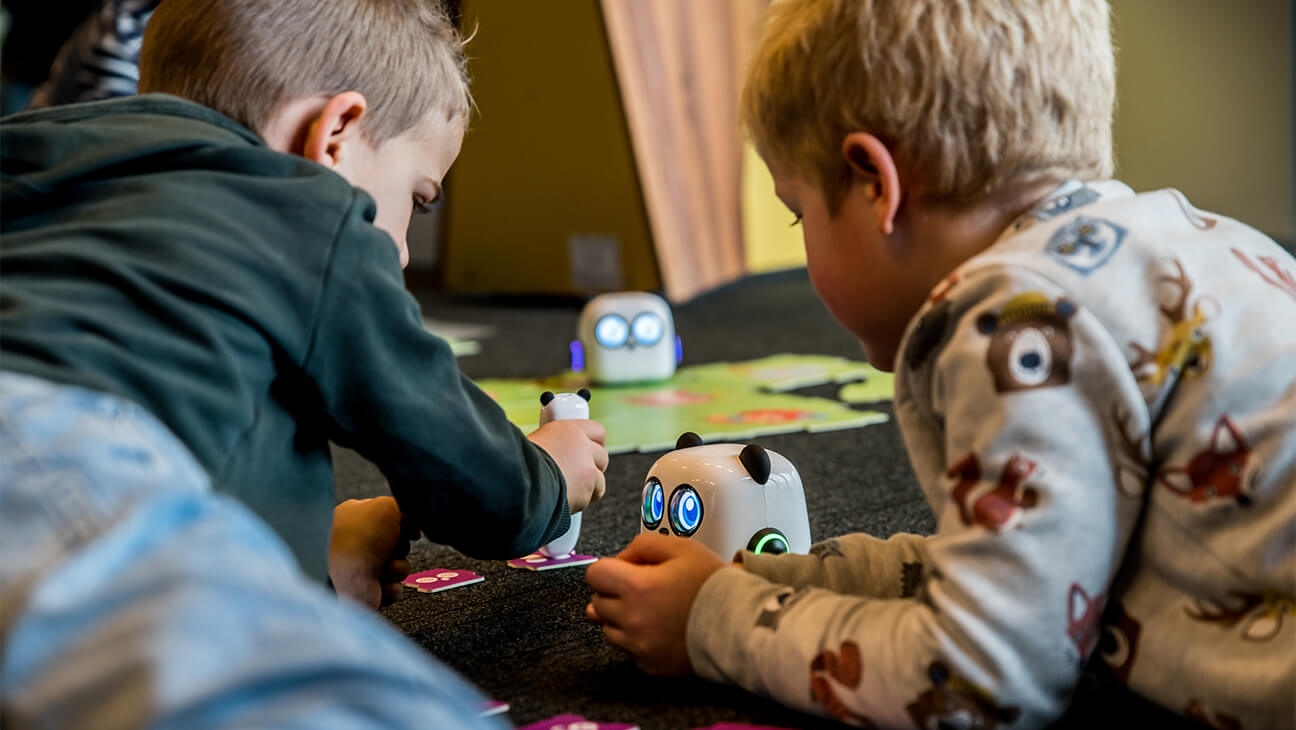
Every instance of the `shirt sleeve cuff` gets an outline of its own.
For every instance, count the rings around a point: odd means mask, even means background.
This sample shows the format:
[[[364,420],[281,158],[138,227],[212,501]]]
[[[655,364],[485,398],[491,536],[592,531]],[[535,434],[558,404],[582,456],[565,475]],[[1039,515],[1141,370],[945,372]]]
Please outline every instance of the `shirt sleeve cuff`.
[[[747,621],[743,613],[756,611],[768,596],[776,594],[781,587],[735,566],[728,566],[714,573],[703,585],[696,596],[689,614],[686,630],[686,644],[693,669],[700,677],[713,681],[741,684],[739,677],[724,667],[743,666],[748,649],[746,641],[750,638],[755,620],[754,614]]]

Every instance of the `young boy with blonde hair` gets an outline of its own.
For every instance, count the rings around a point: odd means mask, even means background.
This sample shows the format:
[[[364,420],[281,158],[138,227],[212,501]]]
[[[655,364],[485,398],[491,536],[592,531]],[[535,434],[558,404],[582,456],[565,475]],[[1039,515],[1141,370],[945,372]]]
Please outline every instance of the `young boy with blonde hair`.
[[[275,722],[263,704],[277,698],[306,712],[301,726],[331,726],[345,706],[380,725],[438,722],[422,699],[473,695],[425,670],[427,659],[374,619],[339,618],[299,571],[375,608],[405,574],[408,540],[419,532],[474,556],[510,559],[530,552],[566,530],[571,516],[602,495],[607,456],[599,423],[555,420],[526,437],[459,371],[448,344],[423,330],[418,305],[402,286],[408,219],[440,196],[442,180],[457,155],[471,105],[460,38],[437,0],[165,0],[150,18],[141,50],[140,97],[26,113],[0,124],[0,271],[0,515],[4,560],[5,720],[70,726],[117,711],[123,727],[170,720],[187,727]],[[355,449],[383,470],[395,497],[335,505],[329,441]],[[84,579],[72,589],[63,581],[74,566]],[[441,717],[445,727],[475,724],[470,719]],[[114,702],[133,695],[153,702]]]
[[[895,411],[918,479],[939,523],[935,535],[845,536],[816,545],[809,555],[738,555],[734,567],[687,539],[641,534],[620,556],[591,565],[586,577],[596,592],[586,612],[648,672],[695,673],[861,726],[1041,727],[1065,711],[1086,661],[1097,652],[1114,680],[1169,710],[1219,727],[1289,726],[1296,707],[1296,602],[1296,327],[1296,261],[1267,237],[1234,220],[1197,211],[1174,189],[1138,194],[1111,177],[1114,64],[1107,5],[1100,0],[789,0],[773,5],[744,90],[741,113],[784,201],[803,225],[811,281],[833,315],[860,340],[871,362],[896,373]]]

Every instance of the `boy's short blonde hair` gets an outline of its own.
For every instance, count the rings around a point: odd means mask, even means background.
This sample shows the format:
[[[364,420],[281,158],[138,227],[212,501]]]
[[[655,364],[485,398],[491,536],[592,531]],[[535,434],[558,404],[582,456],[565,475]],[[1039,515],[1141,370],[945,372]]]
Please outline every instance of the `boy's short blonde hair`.
[[[866,131],[883,141],[925,199],[965,204],[1015,183],[1046,179],[1109,177],[1113,172],[1111,127],[1115,93],[1115,67],[1106,0],[779,0],[770,8],[767,27],[751,64],[741,102],[741,118],[760,152],[820,185],[832,213],[839,208],[850,178],[841,148],[845,134]]]
[[[356,91],[364,95],[369,104],[361,128],[370,143],[379,144],[410,129],[437,111],[466,122],[471,105],[463,43],[439,0],[163,0],[147,24],[141,51],[139,91],[167,93],[189,99],[223,113],[259,133],[281,104],[300,97]]]

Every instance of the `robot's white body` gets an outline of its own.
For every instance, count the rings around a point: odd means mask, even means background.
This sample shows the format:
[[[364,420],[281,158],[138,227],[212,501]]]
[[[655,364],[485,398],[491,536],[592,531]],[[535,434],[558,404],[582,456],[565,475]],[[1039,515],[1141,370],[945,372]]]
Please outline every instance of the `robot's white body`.
[[[620,292],[599,295],[590,300],[583,309],[578,323],[577,342],[573,344],[573,370],[584,369],[593,383],[608,384],[665,380],[673,375],[681,356],[679,340],[676,335],[670,307],[661,297],[645,292]],[[583,362],[578,364],[576,356],[579,350]]]
[[[590,392],[582,389],[579,393],[563,393],[555,395],[547,391],[541,397],[542,407],[539,422],[542,426],[550,421],[564,419],[589,419],[588,397]],[[581,512],[570,516],[571,522],[567,531],[538,550],[540,554],[550,558],[560,558],[572,553],[579,537],[581,524]]]
[[[641,500],[641,532],[672,534],[697,540],[728,561],[741,549],[762,553],[807,553],[812,543],[802,482],[795,467],[784,456],[753,444],[726,443],[703,445],[695,434],[687,433],[680,437],[676,450],[661,457],[650,469]]]

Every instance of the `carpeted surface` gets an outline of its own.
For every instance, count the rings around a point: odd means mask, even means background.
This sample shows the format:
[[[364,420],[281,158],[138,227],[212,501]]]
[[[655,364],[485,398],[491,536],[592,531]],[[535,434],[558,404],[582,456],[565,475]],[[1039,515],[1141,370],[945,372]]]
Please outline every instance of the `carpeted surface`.
[[[486,577],[483,583],[442,593],[420,594],[411,590],[383,612],[395,626],[480,687],[489,697],[511,703],[508,719],[519,726],[569,711],[597,721],[636,722],[645,730],[696,728],[728,720],[796,728],[839,727],[732,688],[693,679],[657,679],[639,672],[624,653],[611,647],[583,613],[590,591],[583,580],[584,567],[534,573],[510,568],[503,563],[472,560],[447,547],[420,540],[411,554],[412,569],[467,568]],[[929,534],[935,524],[916,483],[894,421],[868,427],[835,432],[762,437],[759,443],[788,457],[803,476],[813,540],[859,531],[882,537],[901,531]],[[776,353],[813,353],[863,359],[858,343],[836,325],[815,296],[803,270],[750,278],[675,308],[676,327],[685,344],[686,364],[753,359]],[[427,317],[496,326],[495,335],[481,341],[481,353],[459,360],[469,377],[528,377],[557,373],[566,367],[567,343],[574,334],[580,301],[464,300],[421,296]],[[649,468],[661,453],[613,455],[607,473],[608,495],[586,511],[578,550],[593,555],[614,555],[637,534],[640,490]],[[1086,700],[1063,724],[1077,728],[1112,719],[1164,722],[1168,718],[1105,686],[1081,689]],[[338,499],[389,494],[378,470],[351,451],[335,452]],[[823,386],[799,391],[832,398],[837,386]]]

